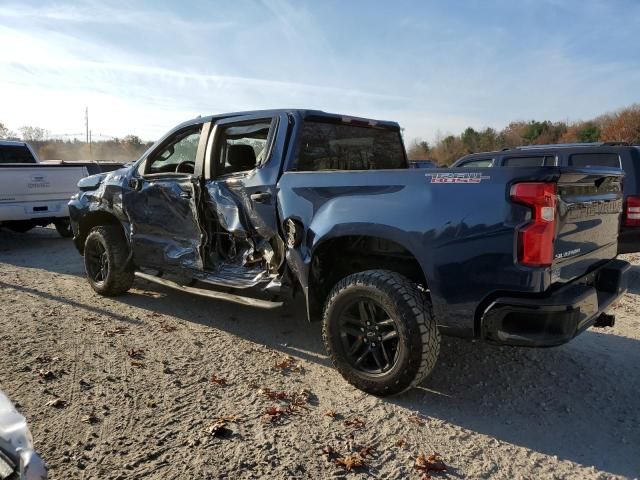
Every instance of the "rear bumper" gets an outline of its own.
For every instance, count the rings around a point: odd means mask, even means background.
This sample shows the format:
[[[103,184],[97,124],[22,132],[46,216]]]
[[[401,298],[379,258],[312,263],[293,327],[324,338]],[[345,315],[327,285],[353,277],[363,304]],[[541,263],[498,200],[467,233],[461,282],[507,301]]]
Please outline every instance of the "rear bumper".
[[[67,204],[68,200],[63,199],[57,200],[29,201],[24,202],[4,203],[0,203],[0,222],[5,221],[9,221],[36,220],[42,218],[47,218],[68,217],[68,211]]]
[[[599,316],[627,290],[627,280],[630,264],[621,260],[612,260],[602,267],[578,280],[555,291],[550,295],[532,298],[504,297],[497,298],[485,311],[481,319],[482,337],[489,342],[502,344],[535,347],[555,346],[565,343],[595,323]]]

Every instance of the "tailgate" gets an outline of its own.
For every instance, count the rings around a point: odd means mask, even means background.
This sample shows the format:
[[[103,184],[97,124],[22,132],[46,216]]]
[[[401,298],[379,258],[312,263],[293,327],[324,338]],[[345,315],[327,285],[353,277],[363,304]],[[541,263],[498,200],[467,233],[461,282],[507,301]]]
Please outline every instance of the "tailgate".
[[[29,166],[13,166],[6,164],[0,168],[0,203],[32,202],[37,201],[68,199],[77,191],[77,182],[87,174],[85,167],[56,165],[57,166],[48,166],[40,164],[36,164]]]
[[[554,246],[553,281],[569,281],[584,274],[616,256],[619,225],[623,205],[622,194],[622,180],[624,173],[619,169],[581,168],[562,167],[558,183],[557,228]]]

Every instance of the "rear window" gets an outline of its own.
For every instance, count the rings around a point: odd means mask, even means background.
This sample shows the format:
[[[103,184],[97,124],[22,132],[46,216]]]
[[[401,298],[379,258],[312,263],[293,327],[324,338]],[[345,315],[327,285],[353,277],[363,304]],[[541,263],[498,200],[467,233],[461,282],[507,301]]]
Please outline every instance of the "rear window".
[[[574,154],[569,157],[569,166],[584,167],[599,167],[597,166],[608,167],[621,168],[620,158],[618,154],[614,153],[583,153],[579,154]]]
[[[364,127],[345,124],[313,121],[306,121],[302,127],[297,156],[297,171],[339,170],[361,170],[394,169],[407,168],[407,164],[401,138],[399,131],[384,128]]]
[[[505,158],[503,162],[503,166],[518,167],[550,166],[555,166],[555,157],[548,155],[538,155],[536,156],[521,156],[511,157]]]
[[[37,163],[30,151],[26,146],[0,146],[0,163]]]

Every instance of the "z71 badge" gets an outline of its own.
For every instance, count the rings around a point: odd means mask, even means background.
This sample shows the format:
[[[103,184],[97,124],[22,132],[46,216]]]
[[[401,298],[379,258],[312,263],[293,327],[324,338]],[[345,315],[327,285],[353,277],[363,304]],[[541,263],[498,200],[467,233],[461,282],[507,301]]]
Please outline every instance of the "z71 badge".
[[[484,180],[488,180],[491,177],[477,172],[464,172],[462,173],[426,173],[425,176],[430,177],[430,183],[434,183],[449,184],[453,183],[458,184],[475,184],[480,183]]]

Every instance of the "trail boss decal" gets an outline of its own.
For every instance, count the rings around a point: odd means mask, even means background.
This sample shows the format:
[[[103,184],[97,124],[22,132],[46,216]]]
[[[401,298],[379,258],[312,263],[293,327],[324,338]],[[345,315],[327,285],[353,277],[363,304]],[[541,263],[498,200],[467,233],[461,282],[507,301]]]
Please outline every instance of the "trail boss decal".
[[[465,172],[463,173],[426,173],[425,176],[430,179],[430,183],[434,183],[449,184],[453,183],[458,184],[475,184],[480,183],[484,180],[490,179],[490,177],[477,172]]]

